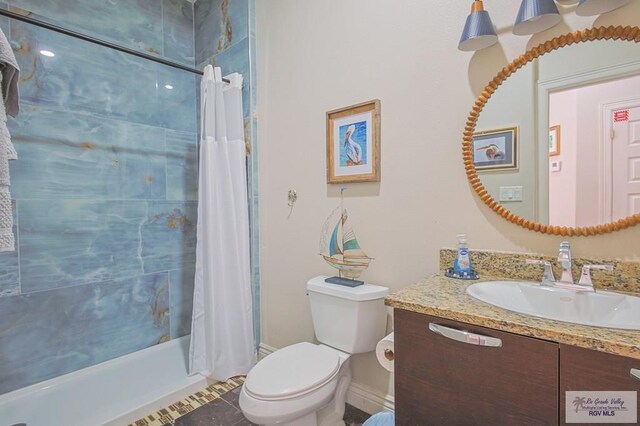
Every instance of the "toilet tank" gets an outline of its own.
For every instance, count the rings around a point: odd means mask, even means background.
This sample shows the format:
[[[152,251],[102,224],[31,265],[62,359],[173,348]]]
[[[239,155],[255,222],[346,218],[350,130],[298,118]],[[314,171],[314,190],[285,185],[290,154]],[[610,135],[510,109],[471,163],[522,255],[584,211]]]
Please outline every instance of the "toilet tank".
[[[326,276],[318,276],[308,281],[307,286],[316,338],[322,343],[351,354],[355,354],[373,351],[378,341],[385,335],[387,314],[384,304],[384,298],[388,293],[388,288],[375,285],[366,284],[356,287],[349,287],[324,282]]]

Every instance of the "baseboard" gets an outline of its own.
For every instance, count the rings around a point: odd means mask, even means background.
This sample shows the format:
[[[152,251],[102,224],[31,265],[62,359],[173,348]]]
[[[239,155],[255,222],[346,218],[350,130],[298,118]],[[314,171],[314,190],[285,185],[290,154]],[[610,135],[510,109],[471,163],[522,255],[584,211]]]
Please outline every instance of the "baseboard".
[[[393,396],[388,394],[383,394],[376,390],[360,384],[353,382],[350,385],[347,395],[347,403],[361,410],[370,414],[374,414],[383,411],[395,411],[395,401]]]
[[[393,395],[383,394],[376,390],[358,383],[352,382],[347,393],[347,403],[367,413],[372,414],[382,411],[394,411],[395,407],[395,401]],[[258,353],[259,361],[277,349],[260,342]]]
[[[263,343],[260,343],[258,349],[258,360],[261,360],[268,355],[277,350],[277,348],[267,345]]]

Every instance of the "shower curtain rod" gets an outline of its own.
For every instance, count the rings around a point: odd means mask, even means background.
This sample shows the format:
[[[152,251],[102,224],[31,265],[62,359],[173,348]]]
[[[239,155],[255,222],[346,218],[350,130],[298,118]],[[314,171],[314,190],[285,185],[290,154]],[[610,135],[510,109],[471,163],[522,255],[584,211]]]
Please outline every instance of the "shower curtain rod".
[[[0,8],[0,14],[8,17],[69,36],[77,38],[88,42],[106,47],[158,63],[162,64],[196,74],[203,75],[203,72],[193,68],[174,62],[115,44],[92,37],[70,30],[27,16],[14,12]],[[224,83],[231,83],[228,79],[223,78]]]

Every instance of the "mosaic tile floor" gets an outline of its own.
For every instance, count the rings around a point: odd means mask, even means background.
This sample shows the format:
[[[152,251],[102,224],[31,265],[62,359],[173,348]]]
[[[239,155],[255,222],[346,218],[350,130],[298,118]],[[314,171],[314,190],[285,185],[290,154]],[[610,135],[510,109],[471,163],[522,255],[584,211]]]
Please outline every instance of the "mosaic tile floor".
[[[243,417],[238,400],[244,377],[235,377],[226,382],[213,384],[202,391],[198,392],[155,413],[149,415],[127,426],[247,426],[255,425]],[[344,419],[347,426],[360,426],[370,415],[352,406],[347,403]]]

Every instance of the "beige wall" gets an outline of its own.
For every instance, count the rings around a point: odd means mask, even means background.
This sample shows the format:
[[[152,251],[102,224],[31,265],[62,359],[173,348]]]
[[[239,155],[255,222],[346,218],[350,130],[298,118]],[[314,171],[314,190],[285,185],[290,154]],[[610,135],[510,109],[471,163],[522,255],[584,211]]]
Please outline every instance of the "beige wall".
[[[311,276],[334,272],[317,254],[320,229],[327,215],[339,202],[338,186],[325,184],[325,111],[377,98],[382,102],[382,182],[352,185],[346,201],[362,246],[375,259],[362,278],[398,290],[438,270],[438,249],[456,244],[456,234],[466,232],[471,247],[555,254],[561,237],[538,234],[511,224],[496,215],[477,198],[466,181],[461,158],[461,137],[467,116],[477,94],[498,70],[525,50],[552,36],[597,24],[637,24],[640,13],[640,0],[602,18],[577,18],[569,8],[560,26],[532,37],[516,37],[509,32],[519,5],[519,1],[485,0],[485,5],[500,33],[500,44],[476,53],[463,53],[456,48],[471,1],[377,0],[257,0],[259,160],[263,343],[276,347],[314,338],[305,286]],[[640,226],[604,236],[570,238],[575,256],[601,256],[640,259]],[[393,388],[390,376],[376,364],[372,354],[354,358],[354,381],[383,393]],[[286,193],[291,188],[298,190],[298,200],[289,219]]]

